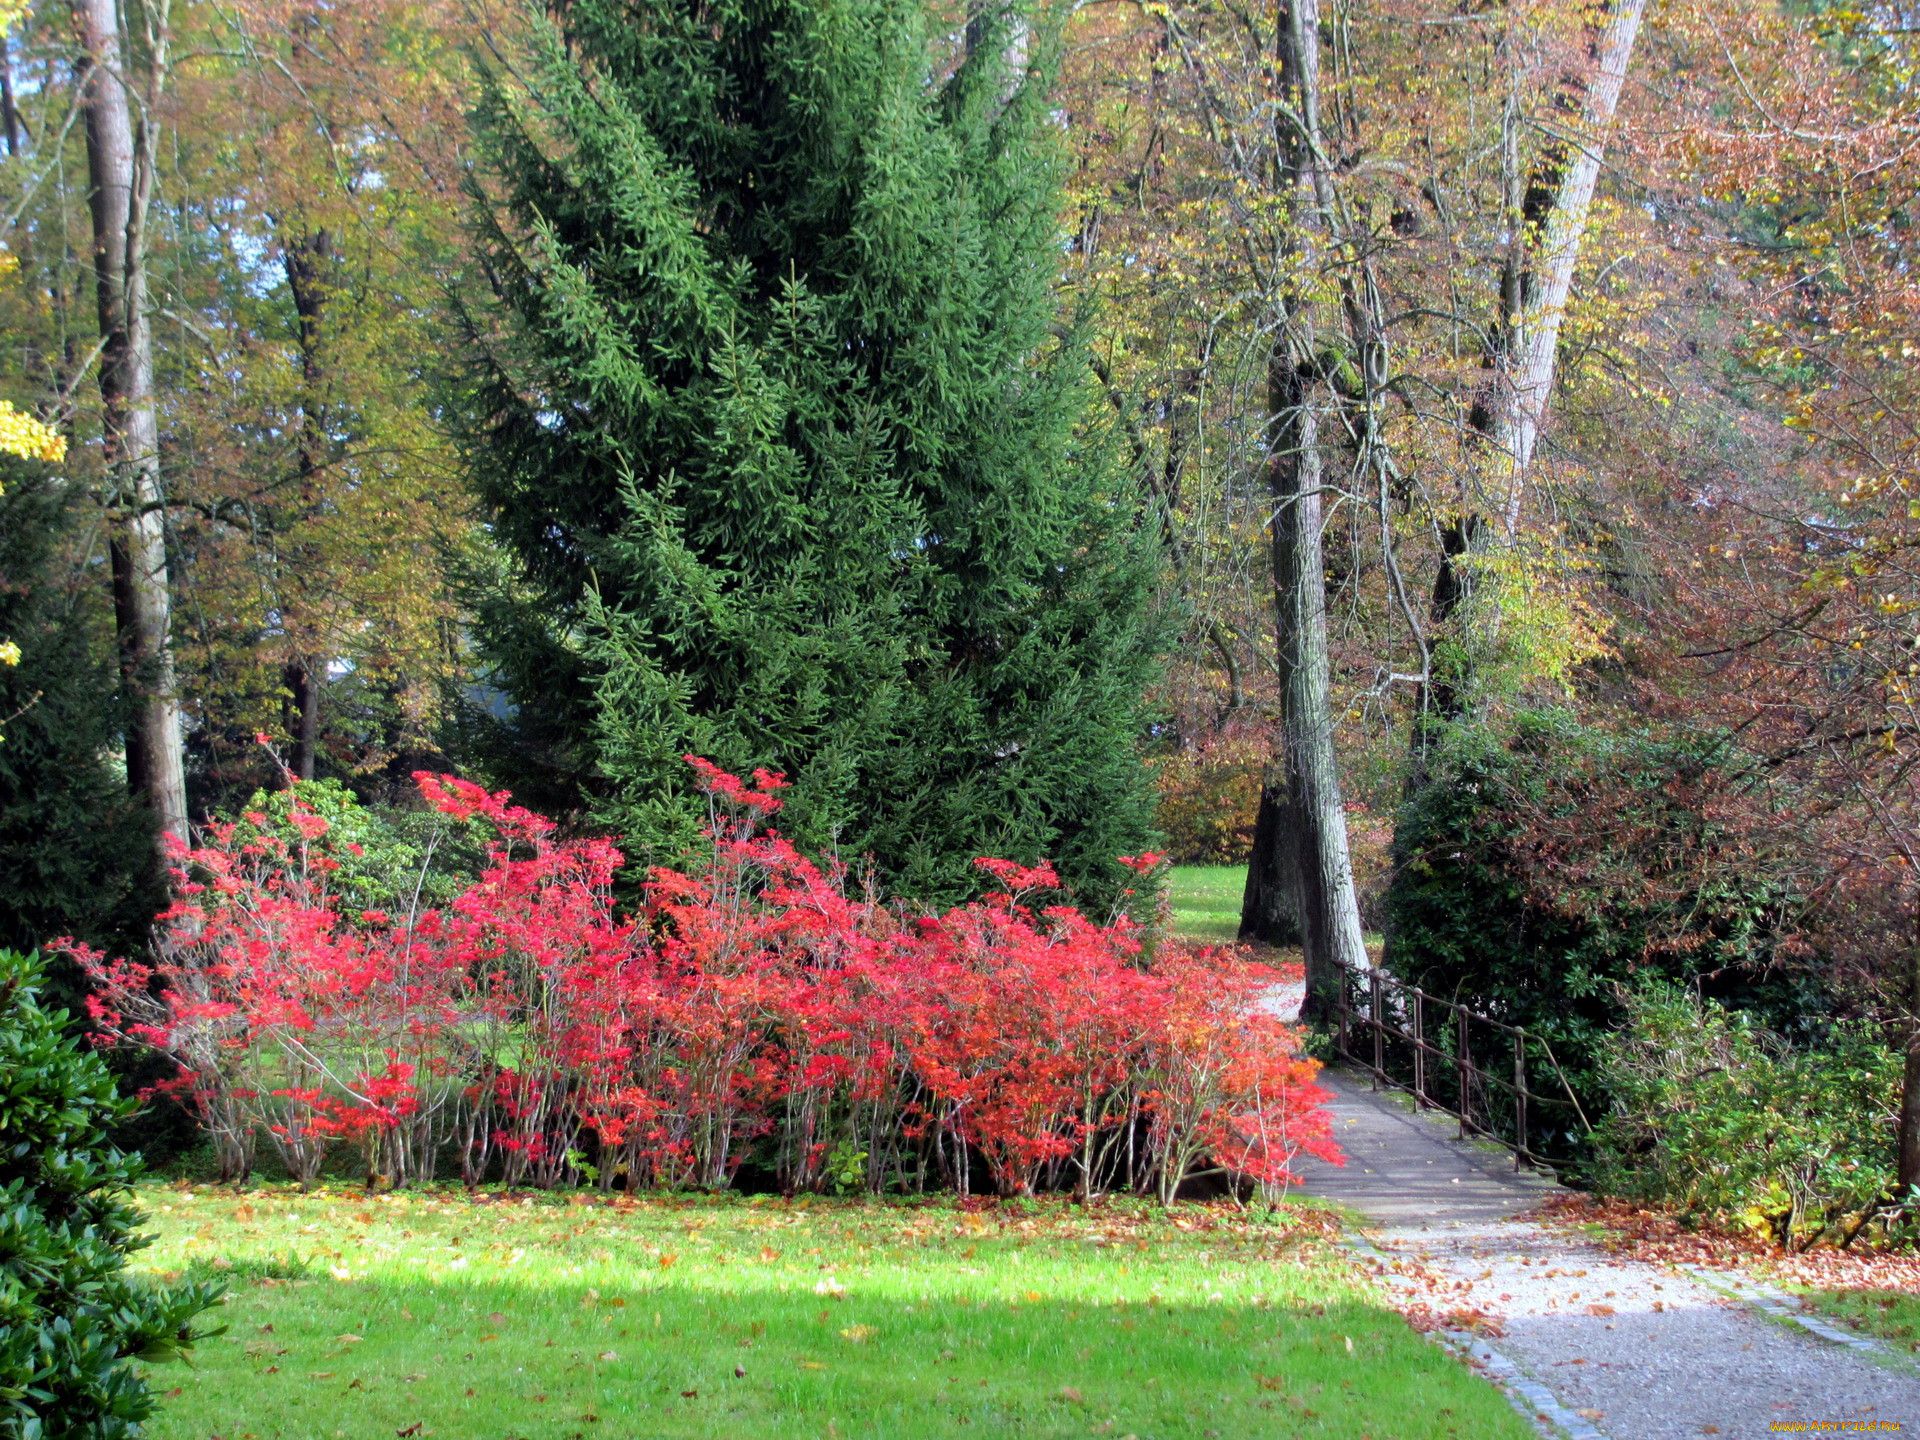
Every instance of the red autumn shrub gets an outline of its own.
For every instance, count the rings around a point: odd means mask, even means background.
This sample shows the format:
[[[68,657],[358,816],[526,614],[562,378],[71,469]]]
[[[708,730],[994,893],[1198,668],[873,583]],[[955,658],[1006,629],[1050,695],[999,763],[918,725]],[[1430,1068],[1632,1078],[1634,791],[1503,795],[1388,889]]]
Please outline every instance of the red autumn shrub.
[[[348,910],[332,886],[326,820],[293,798],[290,839],[253,824],[217,825],[175,859],[176,894],[151,968],[66,944],[98,986],[90,1007],[102,1037],[166,1053],[180,1068],[171,1090],[200,1113],[230,1179],[244,1176],[263,1134],[295,1177],[311,1182],[331,1145],[360,1143],[371,1177],[395,1184],[432,1178],[438,1154],[456,1152],[465,1177],[554,1185],[583,1174],[635,1188],[722,1187],[756,1154],[786,1189],[947,1185],[966,1191],[978,1158],[1001,1193],[1131,1187],[1170,1197],[1186,1177],[1208,1164],[1276,1188],[1300,1151],[1336,1156],[1297,1032],[1259,1009],[1275,977],[1230,955],[1161,942],[1148,962],[1141,929],[1123,914],[1102,925],[1059,903],[1052,868],[981,859],[998,888],[940,916],[913,916],[849,887],[844,868],[803,857],[773,827],[785,778],[762,771],[746,782],[690,756],[711,795],[710,856],[699,873],[655,868],[636,914],[617,909],[613,883],[622,858],[609,841],[561,837],[551,822],[463,780],[418,775],[428,805],[490,834],[484,869],[448,904],[402,915]],[[1150,875],[1160,856],[1123,860]]]

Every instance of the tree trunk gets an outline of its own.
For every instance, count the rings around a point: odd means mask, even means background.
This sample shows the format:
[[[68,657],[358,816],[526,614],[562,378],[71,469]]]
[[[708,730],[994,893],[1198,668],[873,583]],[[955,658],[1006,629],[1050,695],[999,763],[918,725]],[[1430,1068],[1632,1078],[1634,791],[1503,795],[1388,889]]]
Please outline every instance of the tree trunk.
[[[1268,897],[1290,887],[1306,964],[1307,993],[1301,1018],[1317,1021],[1329,1013],[1345,967],[1366,966],[1335,748],[1323,547],[1322,470],[1316,389],[1322,385],[1311,301],[1293,295],[1287,299],[1282,338],[1269,362],[1268,405],[1272,434],[1267,483],[1275,507],[1271,528],[1278,666],[1282,698],[1280,771],[1285,775],[1285,799],[1264,790],[1242,919],[1242,934],[1268,923],[1278,908]],[[1290,93],[1295,124],[1284,145],[1287,180],[1293,192],[1299,249],[1308,252],[1327,227],[1330,182],[1320,166],[1318,0],[1293,0],[1278,10],[1283,86]]]
[[[146,797],[162,834],[188,838],[180,710],[170,638],[170,594],[145,279],[145,230],[151,179],[150,157],[144,144],[137,145],[116,0],[70,0],[81,55],[78,74],[87,140],[96,299],[103,344],[99,372],[105,458],[116,517],[114,584],[122,677],[132,702],[128,741],[129,779]]]
[[[289,732],[293,742],[292,773],[297,780],[309,781],[314,778],[314,764],[319,726],[319,695],[312,671],[303,659],[295,659],[285,666],[285,683],[291,698],[287,716]]]
[[[328,445],[325,399],[324,328],[327,303],[333,286],[335,255],[331,232],[319,227],[300,234],[285,244],[284,267],[296,312],[302,371],[300,437],[295,459],[298,488],[296,526],[312,520],[319,513],[319,491]],[[282,618],[290,648],[285,680],[292,699],[293,774],[302,781],[314,779],[321,697],[325,686],[326,664],[302,589],[310,568],[305,546],[295,543],[282,555]]]
[[[1507,473],[1494,499],[1504,541],[1510,544],[1517,534],[1527,478],[1556,370],[1558,339],[1588,223],[1591,204],[1603,158],[1605,134],[1612,122],[1648,0],[1614,0],[1607,22],[1592,45],[1594,71],[1584,87],[1580,134],[1574,139],[1572,157],[1554,156],[1551,206],[1538,223],[1538,239],[1522,235],[1519,246],[1535,260],[1515,297],[1521,302],[1517,332],[1497,371],[1489,433]],[[1544,190],[1548,176],[1535,181]]]
[[[21,149],[24,127],[17,105],[14,85],[10,41],[6,34],[0,32],[0,127],[3,131],[8,157],[17,156]]]
[[[1282,947],[1301,946],[1297,829],[1289,822],[1287,789],[1283,779],[1262,785],[1248,870],[1238,939]]]
[[[1352,875],[1344,805],[1335,749],[1324,576],[1322,474],[1317,412],[1303,366],[1283,363],[1270,376],[1270,408],[1284,417],[1269,474],[1276,515],[1271,525],[1286,786],[1285,828],[1291,830],[1307,991],[1301,1018],[1313,1022],[1327,1017],[1346,968],[1363,968],[1367,962]]]
[[[1913,1187],[1920,1184],[1920,916],[1916,916],[1916,933],[1910,944],[1907,1005],[1908,1013],[1908,1032],[1904,1060],[1899,1117],[1897,1183],[1900,1199],[1904,1201],[1912,1194]]]

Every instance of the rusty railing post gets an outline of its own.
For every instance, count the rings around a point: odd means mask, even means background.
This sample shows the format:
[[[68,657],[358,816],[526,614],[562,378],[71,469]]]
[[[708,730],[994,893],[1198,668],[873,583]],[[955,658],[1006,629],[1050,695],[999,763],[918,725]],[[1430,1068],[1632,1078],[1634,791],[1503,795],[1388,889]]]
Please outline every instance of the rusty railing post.
[[[1337,1053],[1351,1059],[1349,1032],[1350,1000],[1350,984],[1352,977],[1350,970],[1343,964],[1341,969],[1336,1016],[1336,1039]]]
[[[1515,1170],[1520,1170],[1523,1158],[1528,1158],[1527,1111],[1527,1098],[1525,1067],[1525,1031],[1516,1030],[1513,1034],[1515,1107],[1515,1131],[1516,1137]]]
[[[1411,1011],[1414,1071],[1414,1092],[1418,1108],[1426,1108],[1427,1104],[1425,1077],[1426,1069],[1425,1037],[1422,992],[1416,988],[1411,991]]]
[[[1369,971],[1371,987],[1371,1023],[1373,1031],[1373,1088],[1377,1090],[1384,1075],[1384,1041],[1383,988],[1378,970],[1374,969]]]
[[[1470,1094],[1469,1090],[1471,1067],[1468,1051],[1468,1015],[1465,1006],[1456,1006],[1457,1030],[1457,1062],[1459,1078],[1458,1117],[1460,1124],[1460,1138],[1466,1138],[1469,1130]]]

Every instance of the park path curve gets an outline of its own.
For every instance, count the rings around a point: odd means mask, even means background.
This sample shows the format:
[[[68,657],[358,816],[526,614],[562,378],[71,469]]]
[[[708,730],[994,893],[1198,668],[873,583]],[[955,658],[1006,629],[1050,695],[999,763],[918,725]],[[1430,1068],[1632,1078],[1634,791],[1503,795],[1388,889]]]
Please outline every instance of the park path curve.
[[[1403,1097],[1378,1094],[1346,1071],[1324,1073],[1336,1138],[1349,1159],[1344,1168],[1303,1160],[1303,1192],[1343,1203],[1362,1220],[1358,1248],[1402,1302],[1487,1318],[1490,1340],[1474,1341],[1457,1328],[1448,1333],[1482,1370],[1499,1380],[1544,1433],[1589,1440],[1666,1440],[1715,1435],[1740,1440],[1781,1434],[1775,1422],[1828,1422],[1798,1433],[1860,1434],[1920,1431],[1920,1370],[1904,1359],[1822,1340],[1791,1322],[1769,1319],[1691,1274],[1612,1256],[1571,1229],[1521,1219],[1557,1188],[1537,1177],[1514,1174],[1506,1153],[1457,1141],[1452,1120],[1415,1112]]]

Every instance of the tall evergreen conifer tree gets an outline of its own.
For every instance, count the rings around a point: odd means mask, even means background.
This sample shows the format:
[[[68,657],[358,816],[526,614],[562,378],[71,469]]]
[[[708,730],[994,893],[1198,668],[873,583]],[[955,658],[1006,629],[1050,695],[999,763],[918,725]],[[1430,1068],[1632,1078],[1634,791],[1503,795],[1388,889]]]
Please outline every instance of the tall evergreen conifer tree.
[[[535,804],[589,810],[657,860],[690,841],[705,812],[681,756],[788,771],[795,781],[782,825],[801,844],[875,856],[892,887],[930,899],[969,888],[974,855],[1049,856],[1089,899],[1114,883],[1113,856],[1147,843],[1152,811],[1136,749],[1158,640],[1156,539],[1099,416],[1077,328],[1059,317],[1059,167],[1044,35],[1011,12],[978,17],[944,63],[925,0],[568,0],[530,7],[530,40],[491,68],[480,212],[491,292],[468,312],[471,343],[461,394],[470,463],[502,548],[504,571],[482,606],[481,638],[510,707],[487,726],[499,775]]]

